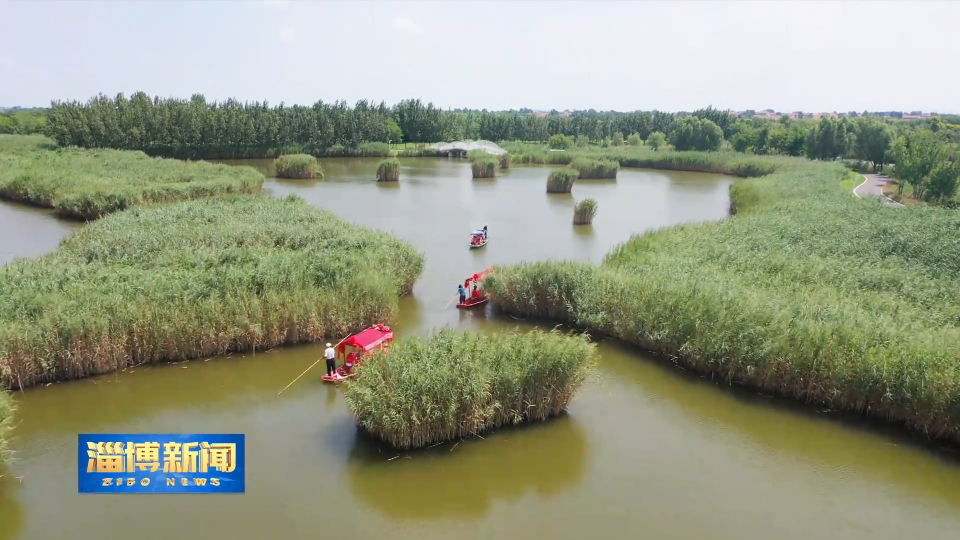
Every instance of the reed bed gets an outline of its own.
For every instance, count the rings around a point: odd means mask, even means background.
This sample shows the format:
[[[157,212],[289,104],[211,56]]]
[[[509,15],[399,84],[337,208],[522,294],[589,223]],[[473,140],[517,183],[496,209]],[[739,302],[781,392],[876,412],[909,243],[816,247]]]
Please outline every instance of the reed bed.
[[[377,169],[377,182],[394,182],[399,181],[400,173],[400,162],[396,159],[389,159],[379,162]]]
[[[345,386],[345,397],[358,425],[371,434],[400,449],[418,448],[444,441],[475,435],[499,426],[545,420],[562,412],[595,367],[595,347],[585,336],[535,330],[528,333],[466,334],[444,329],[428,339],[413,337],[398,341],[387,353],[378,353],[360,365],[357,378]]]
[[[324,178],[318,161],[314,156],[306,154],[288,154],[279,156],[274,162],[275,171],[278,178],[296,179],[307,179]]]
[[[597,159],[578,157],[571,162],[570,167],[579,172],[578,179],[615,179],[620,166],[618,161],[613,159]]]
[[[10,431],[13,429],[14,421],[14,414],[16,410],[15,404],[12,398],[4,389],[0,388],[0,465],[7,463],[12,459],[13,453],[9,445],[8,439]]]
[[[893,210],[873,200],[861,200],[839,185],[846,172],[841,165],[809,162],[797,159],[743,158],[721,153],[708,157],[695,153],[665,152],[671,169],[680,164],[708,165],[711,170],[750,172],[777,170],[768,176],[734,183],[730,194],[739,211],[737,217],[718,222],[673,227],[638,235],[612,251],[600,266],[558,261],[495,268],[483,284],[497,309],[518,316],[557,320],[633,343],[723,382],[734,382],[837,410],[851,411],[897,423],[926,436],[960,440],[960,294],[960,243],[956,242],[957,212],[924,207]]]
[[[56,251],[42,258],[19,260],[0,268],[0,380],[8,388],[21,388],[52,381],[82,378],[150,362],[177,361],[338,337],[367,324],[391,321],[397,313],[398,297],[409,292],[423,268],[423,258],[410,245],[386,233],[361,228],[292,196],[282,200],[241,195],[127,210],[92,223],[63,241]]]
[[[55,142],[47,137],[42,135],[16,135],[0,134],[0,153],[21,152],[26,152],[40,150],[54,150],[57,146]]]
[[[505,153],[498,155],[498,160],[500,169],[509,169],[512,163],[512,156],[508,153]]]
[[[55,151],[0,152],[0,197],[37,206],[55,209],[58,214],[72,219],[93,220],[113,212],[152,203],[166,203],[220,195],[260,192],[264,176],[252,168],[202,162],[187,162],[169,159],[151,158],[141,152],[129,151],[64,149]]]
[[[467,154],[470,160],[472,173],[473,178],[494,178],[496,175],[496,169],[498,165],[498,159],[492,154],[482,151],[472,151]]]
[[[587,225],[592,223],[592,221],[596,214],[598,205],[597,201],[591,198],[587,198],[577,202],[574,207],[573,222],[574,225]]]
[[[548,177],[546,189],[547,193],[570,193],[575,182],[579,175],[578,171],[571,169],[558,169],[551,171]]]

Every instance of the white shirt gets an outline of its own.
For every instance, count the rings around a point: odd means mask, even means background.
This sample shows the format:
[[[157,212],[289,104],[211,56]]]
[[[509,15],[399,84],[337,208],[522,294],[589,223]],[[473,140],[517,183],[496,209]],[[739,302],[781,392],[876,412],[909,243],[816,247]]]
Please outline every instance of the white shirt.
[[[326,359],[331,360],[335,358],[335,352],[333,348],[329,347],[325,349],[325,353],[324,354]]]

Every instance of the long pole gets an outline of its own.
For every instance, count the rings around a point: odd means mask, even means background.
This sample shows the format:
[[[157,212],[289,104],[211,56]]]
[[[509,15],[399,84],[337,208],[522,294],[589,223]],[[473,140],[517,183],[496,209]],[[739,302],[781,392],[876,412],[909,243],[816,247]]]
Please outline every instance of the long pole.
[[[459,298],[459,293],[451,299],[445,307],[444,309],[448,309],[452,302],[457,299]]]
[[[324,358],[322,357],[309,367],[277,394],[278,396],[308,372]],[[335,348],[338,346],[344,341],[350,337],[350,335],[344,338],[333,347]]]

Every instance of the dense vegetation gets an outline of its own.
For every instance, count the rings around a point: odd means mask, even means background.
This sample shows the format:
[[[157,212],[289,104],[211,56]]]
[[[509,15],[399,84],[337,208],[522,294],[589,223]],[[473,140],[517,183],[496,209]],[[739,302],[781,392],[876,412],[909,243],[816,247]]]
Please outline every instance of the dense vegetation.
[[[359,366],[357,379],[346,384],[345,398],[360,427],[396,447],[404,449],[421,447],[440,442],[475,435],[497,426],[543,420],[561,413],[595,367],[595,347],[585,336],[535,330],[528,333],[490,334],[470,335],[444,329],[428,339],[412,337],[401,340],[391,347],[389,354],[378,353]]]
[[[715,223],[680,226],[639,235],[612,251],[600,267],[570,262],[542,262],[495,268],[483,284],[497,308],[515,315],[564,321],[645,347],[701,372],[832,408],[853,411],[898,422],[923,433],[960,441],[960,290],[955,285],[960,275],[960,244],[954,241],[960,218],[955,211],[929,207],[892,210],[873,200],[858,200],[839,184],[848,172],[838,163],[816,163],[788,158],[759,158],[727,153],[649,153],[671,157],[670,167],[765,177],[735,183],[731,193],[738,217]]]
[[[280,156],[274,160],[274,166],[277,178],[302,179],[306,179],[323,178],[319,163],[314,156],[305,154],[286,154]]]
[[[11,459],[13,454],[9,446],[8,439],[10,431],[13,429],[14,415],[16,411],[15,404],[10,396],[4,389],[0,388],[0,466]]]
[[[598,205],[597,201],[591,198],[587,198],[577,202],[574,207],[573,223],[576,225],[584,225],[591,224],[596,214]]]
[[[70,218],[92,220],[109,213],[144,204],[179,201],[223,194],[259,192],[265,177],[251,168],[201,162],[191,162],[149,157],[141,152],[101,150],[65,149],[54,151],[45,150],[27,151],[0,151],[0,197],[54,209],[60,214]]]
[[[547,193],[570,193],[575,182],[579,176],[579,171],[571,168],[552,170],[548,176],[546,189]]]
[[[33,109],[13,109],[0,111],[0,134],[29,135],[42,134],[46,131],[48,109],[35,108]]]
[[[619,168],[619,162],[611,159],[601,159],[582,157],[577,157],[571,161],[570,166],[578,172],[578,179],[615,179]]]
[[[152,208],[135,208],[95,221],[63,241],[56,251],[42,258],[20,260],[0,268],[0,381],[9,388],[20,388],[51,381],[86,377],[144,363],[195,358],[341,336],[364,325],[390,320],[396,313],[398,296],[409,291],[422,270],[423,258],[411,246],[389,235],[354,226],[330,212],[315,209],[294,196],[280,201],[260,196],[242,195],[176,203]]]
[[[496,176],[496,171],[498,164],[498,158],[495,156],[484,151],[476,150],[469,153],[472,175],[473,178],[492,178]]]
[[[377,181],[382,182],[394,182],[399,181],[400,171],[400,162],[396,159],[388,159],[379,162],[377,169]]]

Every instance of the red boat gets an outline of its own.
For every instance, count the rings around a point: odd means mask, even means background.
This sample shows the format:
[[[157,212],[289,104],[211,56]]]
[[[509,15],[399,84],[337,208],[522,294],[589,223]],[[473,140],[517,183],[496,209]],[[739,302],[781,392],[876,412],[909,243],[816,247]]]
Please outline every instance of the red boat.
[[[388,326],[381,324],[376,324],[342,341],[336,348],[337,357],[344,357],[344,365],[338,367],[333,375],[324,375],[320,378],[325,382],[337,382],[351,378],[355,375],[355,368],[363,359],[364,354],[377,349],[387,349],[394,338],[394,333]]]
[[[469,291],[471,290],[471,281],[473,284],[473,288],[465,301],[457,304],[457,308],[464,309],[468,309],[488,302],[489,298],[482,288],[481,284],[483,277],[489,273],[489,268],[480,273],[476,273],[466,279],[463,287]]]

